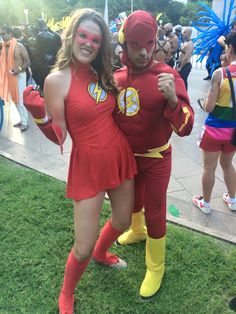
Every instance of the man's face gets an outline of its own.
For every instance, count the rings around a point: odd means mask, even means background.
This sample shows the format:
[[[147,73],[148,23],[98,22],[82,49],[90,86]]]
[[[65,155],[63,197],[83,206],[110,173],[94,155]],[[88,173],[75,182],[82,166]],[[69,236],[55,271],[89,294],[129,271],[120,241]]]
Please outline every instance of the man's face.
[[[183,30],[182,33],[182,38],[185,40],[187,40],[189,36],[188,37],[188,33],[187,30]]]
[[[12,40],[12,34],[11,33],[7,33],[6,30],[2,29],[0,31],[0,36],[1,36],[3,41],[6,42],[10,40],[11,38]]]
[[[169,25],[165,25],[164,29],[164,33],[167,37],[168,36],[172,33],[172,29]]]
[[[127,48],[128,56],[133,65],[138,69],[145,69],[145,68],[148,64],[153,56],[155,48],[155,42],[153,42],[150,47],[150,49],[144,48],[134,49],[131,45],[127,44]]]

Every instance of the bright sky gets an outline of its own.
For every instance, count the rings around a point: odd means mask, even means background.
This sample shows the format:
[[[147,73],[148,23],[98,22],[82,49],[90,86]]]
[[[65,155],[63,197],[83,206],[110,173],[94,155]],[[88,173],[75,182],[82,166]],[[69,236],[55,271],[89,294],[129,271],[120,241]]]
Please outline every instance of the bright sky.
[[[185,4],[186,4],[188,0],[174,0],[180,2],[181,2]]]

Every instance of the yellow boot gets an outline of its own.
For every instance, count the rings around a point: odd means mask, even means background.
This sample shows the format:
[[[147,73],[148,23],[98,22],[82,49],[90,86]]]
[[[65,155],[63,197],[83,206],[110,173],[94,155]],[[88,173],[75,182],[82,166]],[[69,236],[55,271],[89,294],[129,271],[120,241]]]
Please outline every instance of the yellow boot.
[[[132,220],[130,229],[124,233],[118,238],[117,243],[121,245],[125,245],[129,244],[136,243],[140,242],[146,239],[147,235],[147,230],[145,224],[144,210],[143,209],[137,213],[133,213],[132,216]]]
[[[141,286],[140,291],[140,295],[142,299],[147,299],[153,296],[159,290],[162,280],[164,274],[165,262],[165,236],[159,239],[154,239],[147,236],[146,245],[146,263],[147,269],[146,274]]]

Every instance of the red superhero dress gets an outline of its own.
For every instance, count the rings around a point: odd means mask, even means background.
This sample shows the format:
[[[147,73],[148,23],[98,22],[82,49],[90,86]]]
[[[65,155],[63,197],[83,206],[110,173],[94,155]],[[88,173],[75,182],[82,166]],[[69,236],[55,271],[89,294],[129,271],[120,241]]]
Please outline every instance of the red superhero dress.
[[[94,197],[99,192],[114,188],[120,185],[123,180],[133,178],[136,171],[136,163],[129,145],[126,139],[121,132],[114,121],[113,113],[116,103],[115,97],[112,93],[108,93],[100,87],[95,73],[88,66],[84,66],[77,71],[71,67],[71,83],[68,95],[65,101],[65,113],[67,128],[72,140],[73,144],[70,160],[67,188],[67,197],[78,200]]]
[[[132,179],[137,172],[135,159],[133,153],[127,140],[118,128],[114,120],[113,114],[116,104],[115,96],[111,93],[108,93],[99,86],[96,74],[91,70],[90,66],[80,64],[78,71],[72,65],[71,70],[71,82],[68,94],[65,100],[65,117],[68,131],[72,139],[72,147],[68,177],[67,190],[67,197],[77,200],[87,199],[95,196],[100,192],[118,187],[125,179]],[[29,86],[24,93],[24,100],[34,119],[40,129],[45,135],[49,139],[62,147],[63,138],[61,128],[46,114],[44,103],[44,99],[40,96],[39,92],[34,90],[33,86]],[[58,304],[60,313],[72,313],[74,305],[74,290],[89,262],[90,256],[81,262],[76,259],[73,248],[70,253],[67,261],[63,286],[60,295]],[[100,263],[112,267],[126,267],[126,263],[120,259],[115,255],[107,252],[111,245],[118,237],[123,232],[114,227],[111,220],[108,220],[102,230],[95,246],[93,253],[93,259]],[[127,211],[130,205],[127,202]]]
[[[162,238],[166,232],[166,194],[171,172],[171,148],[169,140],[174,129],[179,136],[184,136],[189,134],[193,126],[193,111],[189,103],[189,99],[183,82],[178,73],[167,65],[159,63],[154,63],[146,72],[138,73],[133,73],[126,68],[122,68],[115,73],[115,78],[120,88],[122,89],[118,97],[118,105],[117,109],[116,120],[120,128],[126,136],[135,154],[138,168],[138,173],[135,177],[135,204],[133,212],[138,212],[145,206],[145,217],[148,235],[152,238],[157,239]],[[158,90],[157,81],[157,75],[161,73],[173,73],[175,77],[176,92],[178,99],[178,104],[176,109],[172,111],[168,105],[162,93]]]

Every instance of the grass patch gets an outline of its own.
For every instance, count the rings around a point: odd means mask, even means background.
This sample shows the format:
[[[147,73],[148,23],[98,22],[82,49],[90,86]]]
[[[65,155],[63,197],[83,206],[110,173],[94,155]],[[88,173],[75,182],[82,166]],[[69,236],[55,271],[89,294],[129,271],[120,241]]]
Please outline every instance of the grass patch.
[[[1,254],[0,263],[0,313],[15,314],[57,313],[57,300],[63,278],[65,265],[68,254],[73,244],[73,208],[70,200],[65,199],[65,183],[23,167],[0,157],[0,250]],[[91,263],[83,277],[76,292],[78,313],[93,314],[156,314],[223,314],[232,313],[228,307],[228,300],[236,294],[236,250],[235,246],[172,224],[168,224],[167,243],[167,257],[166,270],[161,289],[156,298],[149,302],[142,302],[138,296],[138,290],[145,273],[144,256],[144,243],[122,248],[113,246],[112,250],[117,253],[128,262],[128,268],[124,271],[113,270]],[[110,214],[109,202],[105,202],[101,218],[101,226]]]

